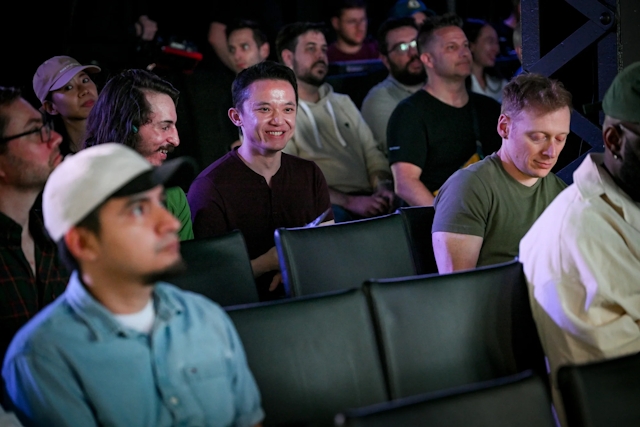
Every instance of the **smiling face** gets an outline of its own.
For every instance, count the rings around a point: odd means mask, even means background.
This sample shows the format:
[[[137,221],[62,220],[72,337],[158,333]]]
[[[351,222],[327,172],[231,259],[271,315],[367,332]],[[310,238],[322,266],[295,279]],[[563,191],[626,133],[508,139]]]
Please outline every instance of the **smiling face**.
[[[467,39],[462,29],[456,26],[448,26],[434,30],[432,39],[426,50],[420,57],[428,73],[444,78],[464,79],[471,74],[471,56]]]
[[[155,166],[161,165],[167,159],[167,154],[171,152],[178,146],[180,142],[176,126],[177,118],[176,108],[174,103],[170,96],[163,93],[145,91],[145,96],[147,101],[151,108],[150,121],[139,127],[139,140],[135,148],[139,153]]]
[[[85,120],[88,116],[96,101],[98,96],[98,92],[96,86],[87,73],[83,70],[77,74],[65,85],[61,88],[54,91],[50,92],[50,100],[45,101],[43,105],[45,109],[49,114],[56,115],[60,115],[68,120]]]
[[[500,49],[497,32],[491,25],[485,25],[481,29],[475,42],[469,44],[474,63],[484,68],[487,67],[492,67],[495,65],[495,61]]]
[[[271,79],[256,80],[246,88],[248,96],[239,109],[233,108],[229,109],[229,116],[233,123],[242,129],[243,141],[240,150],[247,150],[264,155],[268,155],[281,151],[294,134],[297,108],[294,89],[288,81]]]
[[[234,70],[237,74],[244,69],[263,61],[269,56],[269,44],[265,42],[262,46],[258,46],[253,36],[253,30],[249,28],[242,28],[231,32],[228,38],[228,49],[234,63]]]
[[[32,133],[6,142],[5,152],[0,155],[0,182],[18,189],[30,191],[38,191],[42,190],[50,174],[62,161],[59,146],[62,141],[61,135],[51,129],[49,141],[43,141],[40,132]],[[2,137],[8,137],[31,131],[43,126],[43,118],[41,113],[32,107],[30,103],[23,98],[19,98],[7,106],[2,108],[1,114],[9,118]]]
[[[568,106],[549,113],[542,113],[526,108],[513,117],[502,114],[498,122],[498,132],[502,137],[502,146],[500,150],[500,155],[508,173],[518,181],[526,185],[533,185],[537,179],[547,176],[556,163],[565,143],[570,130],[570,110]]]

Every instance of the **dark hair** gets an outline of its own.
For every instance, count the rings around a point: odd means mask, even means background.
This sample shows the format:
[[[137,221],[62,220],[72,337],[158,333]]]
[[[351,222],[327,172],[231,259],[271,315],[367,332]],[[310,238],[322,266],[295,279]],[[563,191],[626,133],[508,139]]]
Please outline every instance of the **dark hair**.
[[[427,18],[420,27],[418,37],[418,47],[420,54],[426,51],[433,38],[433,32],[444,27],[456,26],[462,29],[463,21],[459,16],[453,13],[447,13]]]
[[[294,89],[297,106],[298,100],[298,94],[297,81],[294,72],[289,67],[271,60],[266,60],[243,70],[237,75],[232,84],[232,100],[233,106],[237,109],[241,109],[242,105],[248,97],[247,88],[254,82],[260,80],[282,80],[290,83]]]
[[[241,19],[226,27],[225,31],[227,39],[228,39],[232,32],[242,29],[250,29],[252,32],[254,41],[255,41],[257,46],[260,47],[264,44],[268,42],[268,38],[262,30],[257,22],[251,20]]]
[[[572,96],[570,92],[566,90],[564,86],[561,82],[536,73],[524,73],[513,78],[503,89],[503,95],[501,113],[514,117],[524,109],[534,110],[541,113],[550,113],[567,106],[572,111]]]
[[[398,18],[392,17],[385,20],[380,26],[377,33],[378,45],[379,52],[384,55],[388,55],[388,48],[386,40],[386,37],[389,32],[396,29],[404,27],[410,27],[414,28],[418,31],[418,27],[415,21],[412,17],[400,17]]]
[[[4,137],[5,135],[6,128],[11,118],[6,113],[2,111],[5,107],[9,107],[12,103],[21,98],[22,94],[21,89],[17,87],[8,87],[0,86],[0,137]],[[4,154],[7,150],[7,144],[0,143],[0,154]]]
[[[469,43],[475,43],[482,29],[486,26],[492,26],[489,22],[482,19],[474,18],[468,18],[464,20],[462,28],[466,36]]]
[[[330,17],[336,17],[340,18],[344,10],[351,9],[367,9],[367,3],[363,0],[333,0],[333,4],[332,11]]]
[[[283,26],[279,31],[276,40],[276,48],[279,61],[282,62],[282,51],[285,50],[295,51],[298,41],[298,37],[310,31],[322,33],[326,38],[327,29],[326,24],[319,22],[295,22]]]
[[[108,142],[118,142],[135,149],[139,141],[138,129],[143,125],[150,122],[151,107],[146,100],[145,92],[154,92],[168,95],[177,106],[179,92],[171,83],[148,71],[141,69],[127,69],[109,79],[101,91],[95,104],[88,117],[84,144],[84,148]]]
[[[86,229],[97,236],[100,234],[101,226],[99,216],[100,211],[104,204],[104,202],[90,212],[80,221],[74,226]],[[58,257],[67,268],[70,271],[78,270],[80,273],[80,267],[78,262],[74,256],[72,255],[67,246],[63,236],[57,243],[58,253]]]

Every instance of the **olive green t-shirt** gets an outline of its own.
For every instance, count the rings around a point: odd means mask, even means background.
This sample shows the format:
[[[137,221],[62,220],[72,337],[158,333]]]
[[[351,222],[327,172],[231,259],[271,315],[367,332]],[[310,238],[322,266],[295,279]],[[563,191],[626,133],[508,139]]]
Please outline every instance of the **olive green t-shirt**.
[[[441,188],[434,202],[435,214],[431,233],[440,231],[484,237],[480,252],[477,267],[511,261],[518,255],[519,242],[550,202],[568,185],[552,173],[540,179],[533,186],[528,187],[518,182],[506,172],[498,155],[495,153],[481,161],[455,172]]]
[[[191,212],[184,191],[179,187],[171,187],[166,189],[165,193],[167,210],[179,220],[181,224],[178,234],[181,241],[194,239],[194,236],[192,227]]]

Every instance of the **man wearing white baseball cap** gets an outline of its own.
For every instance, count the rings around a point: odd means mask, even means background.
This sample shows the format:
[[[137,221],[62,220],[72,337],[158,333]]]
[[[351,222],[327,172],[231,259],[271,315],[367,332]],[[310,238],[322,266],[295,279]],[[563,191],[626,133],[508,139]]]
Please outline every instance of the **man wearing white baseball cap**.
[[[80,150],[86,128],[86,123],[88,116],[98,97],[98,88],[89,75],[101,72],[100,68],[94,65],[83,65],[73,58],[68,56],[55,56],[42,63],[38,68],[33,78],[33,91],[42,104],[42,110],[54,118],[54,127],[63,137],[61,151],[63,155]]]
[[[163,206],[163,187],[189,162],[183,156],[155,167],[129,147],[118,143],[107,143],[88,148],[67,157],[48,179],[43,195],[43,206],[46,228],[61,250],[63,257],[74,271],[64,294],[20,330],[9,347],[3,368],[3,375],[12,409],[26,425],[97,426],[171,426],[175,425],[240,426],[259,426],[264,416],[256,383],[248,367],[242,345],[231,321],[220,307],[204,297],[185,291],[159,280],[183,269],[177,232],[180,224]]]

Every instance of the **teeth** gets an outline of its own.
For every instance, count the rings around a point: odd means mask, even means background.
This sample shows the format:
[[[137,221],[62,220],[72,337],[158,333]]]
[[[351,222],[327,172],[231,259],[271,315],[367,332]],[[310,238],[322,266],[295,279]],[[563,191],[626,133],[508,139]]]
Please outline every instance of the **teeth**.
[[[285,132],[279,131],[281,132],[267,132],[270,134],[275,136],[279,136],[283,134]]]
[[[168,151],[166,150],[161,150],[159,151],[163,154],[168,154]]]

